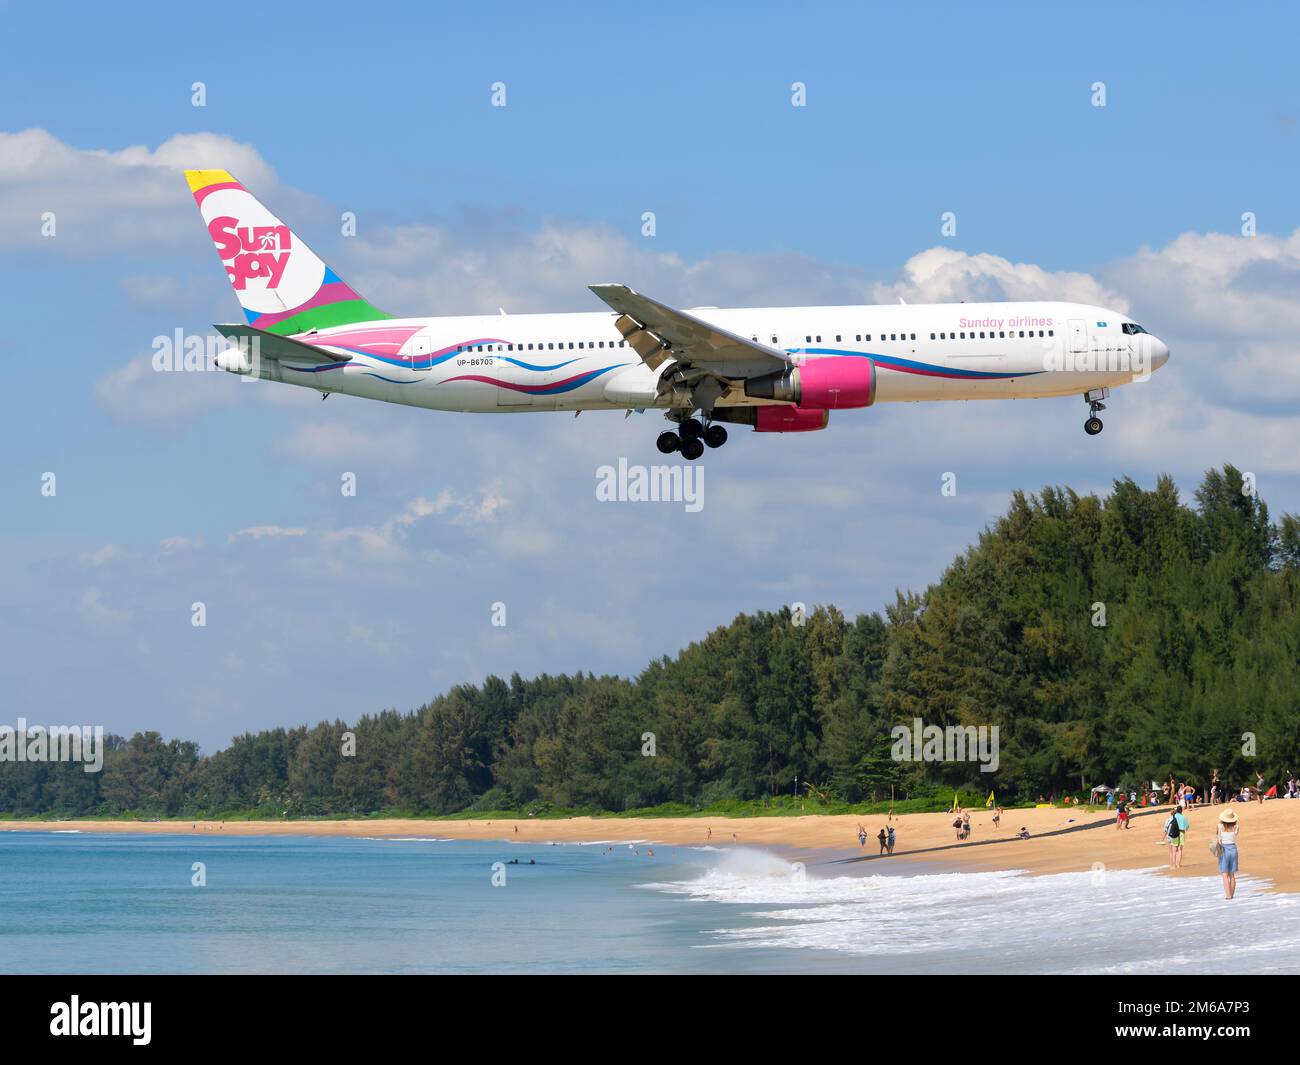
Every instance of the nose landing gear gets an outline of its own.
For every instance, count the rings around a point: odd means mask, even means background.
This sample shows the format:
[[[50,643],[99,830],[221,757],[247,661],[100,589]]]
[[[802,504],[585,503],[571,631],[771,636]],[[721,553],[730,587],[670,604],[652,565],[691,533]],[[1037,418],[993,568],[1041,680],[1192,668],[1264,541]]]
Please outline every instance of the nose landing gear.
[[[1102,400],[1108,396],[1109,389],[1103,388],[1090,391],[1084,394],[1084,399],[1089,404],[1090,416],[1084,423],[1084,430],[1089,436],[1094,436],[1102,432],[1103,422],[1097,417],[1097,413],[1107,408]]]

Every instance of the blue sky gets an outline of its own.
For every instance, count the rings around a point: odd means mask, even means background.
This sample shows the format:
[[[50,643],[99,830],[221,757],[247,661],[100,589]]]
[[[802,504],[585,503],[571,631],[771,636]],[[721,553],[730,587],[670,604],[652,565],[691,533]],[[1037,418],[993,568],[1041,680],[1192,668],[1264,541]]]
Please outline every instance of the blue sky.
[[[16,717],[159,730],[217,747],[240,730],[415,706],[455,682],[514,671],[634,671],[741,612],[800,601],[874,610],[899,587],[924,587],[1005,505],[1009,491],[1057,482],[1102,491],[1116,476],[1173,473],[1189,492],[1205,468],[1228,461],[1255,472],[1274,511],[1300,509],[1297,455],[1300,105],[1292,53],[1298,18],[1284,5],[1211,6],[785,5],[429,5],[419,9],[320,3],[303,13],[270,5],[138,5],[129,16],[70,5],[0,5],[7,57],[0,69],[0,276],[7,294],[0,344],[6,375],[0,577],[0,676]],[[615,279],[683,305],[1088,297],[1129,312],[1172,343],[1174,359],[1153,381],[1115,397],[1102,438],[1086,440],[1079,401],[885,408],[844,416],[810,438],[738,438],[708,464],[705,511],[595,502],[594,468],[619,457],[654,462],[652,416],[469,418],[315,396],[212,374],[150,375],[142,370],[153,336],[237,318],[237,308],[178,172],[189,160],[234,170],[374,302],[398,314],[598,309],[585,284]],[[339,238],[339,212],[357,212],[358,237]],[[358,498],[339,497],[342,471],[358,473]],[[508,603],[506,629],[487,625],[491,602]],[[191,602],[208,604],[209,626],[189,625]],[[955,500],[937,490],[945,471],[960,477]],[[45,210],[59,218],[56,238],[38,236]],[[957,237],[940,237],[942,212],[957,213]],[[57,498],[39,494],[43,472],[58,475]],[[789,106],[794,81],[807,84],[807,107]],[[641,237],[642,212],[656,212],[657,236]],[[495,81],[506,83],[508,106],[489,106]],[[191,106],[192,82],[206,83],[207,106]],[[1107,107],[1090,106],[1095,81],[1105,82]],[[1245,211],[1257,216],[1258,236],[1240,234]]]

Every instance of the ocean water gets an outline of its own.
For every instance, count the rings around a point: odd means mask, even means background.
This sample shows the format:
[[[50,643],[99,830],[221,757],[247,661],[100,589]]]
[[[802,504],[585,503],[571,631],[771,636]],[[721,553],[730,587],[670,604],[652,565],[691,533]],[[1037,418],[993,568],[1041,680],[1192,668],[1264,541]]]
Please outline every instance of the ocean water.
[[[931,872],[932,867],[797,863],[761,850],[673,847],[624,841],[558,846],[425,839],[175,836],[0,832],[0,973],[658,972],[1093,973],[1300,971],[1300,898],[1266,893],[1264,883],[1242,876],[1235,901],[1224,902],[1217,878],[1166,878],[1134,871],[1028,877],[1007,873]],[[203,863],[207,886],[192,886],[195,862]]]

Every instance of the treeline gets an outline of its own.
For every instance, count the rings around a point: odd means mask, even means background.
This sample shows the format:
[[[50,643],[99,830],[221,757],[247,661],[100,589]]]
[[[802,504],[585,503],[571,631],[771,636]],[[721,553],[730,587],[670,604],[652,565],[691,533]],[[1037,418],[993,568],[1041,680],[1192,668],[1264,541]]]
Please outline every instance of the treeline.
[[[900,594],[882,613],[847,619],[832,606],[799,618],[786,609],[741,616],[675,656],[653,662],[635,679],[591,675],[490,678],[481,686],[461,685],[417,709],[240,736],[226,749],[202,758],[195,744],[148,733],[110,740],[101,774],[65,764],[0,762],[0,810],[9,814],[258,815],[295,816],[556,808],[619,811],[671,803],[700,807],[799,791],[816,800],[852,803],[993,787],[1007,801],[1090,786],[1174,777],[1202,784],[1215,767],[1230,786],[1253,781],[1258,768],[1272,783],[1300,765],[1300,519],[1287,514],[1276,525],[1238,470],[1209,471],[1189,507],[1166,476],[1151,491],[1122,479],[1104,499],[1059,488],[1014,496],[1009,510],[923,594]],[[985,775],[974,762],[898,762],[891,758],[890,728],[920,718],[925,724],[999,727],[999,769]]]

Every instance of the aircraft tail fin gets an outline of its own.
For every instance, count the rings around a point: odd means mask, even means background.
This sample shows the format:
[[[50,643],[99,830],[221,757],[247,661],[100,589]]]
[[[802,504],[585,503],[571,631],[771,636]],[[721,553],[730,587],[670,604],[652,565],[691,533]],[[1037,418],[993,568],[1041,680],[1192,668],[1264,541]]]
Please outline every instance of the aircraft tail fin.
[[[366,301],[226,170],[185,170],[187,180],[249,325],[277,335],[299,334],[315,329],[392,318]]]

